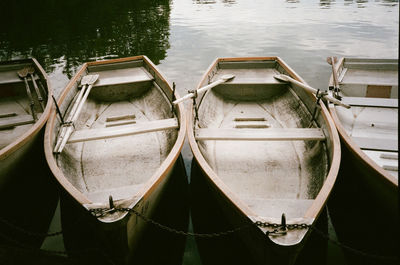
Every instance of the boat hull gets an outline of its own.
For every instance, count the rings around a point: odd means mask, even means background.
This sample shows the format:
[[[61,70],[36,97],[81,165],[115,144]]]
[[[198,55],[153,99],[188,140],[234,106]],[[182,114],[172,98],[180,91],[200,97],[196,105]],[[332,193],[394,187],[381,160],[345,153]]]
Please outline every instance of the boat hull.
[[[213,161],[218,161],[218,155],[205,157],[206,148],[198,144],[197,140],[231,140],[237,138],[237,134],[227,137],[214,138],[216,130],[207,136],[201,135],[202,130],[213,122],[201,121],[205,114],[200,111],[199,104],[205,104],[207,94],[197,100],[198,114],[191,105],[188,120],[188,138],[197,163],[202,172],[199,177],[204,179],[205,186],[213,196],[218,207],[233,228],[246,227],[245,229],[240,229],[237,233],[248,249],[255,264],[293,264],[309,237],[309,230],[298,231],[292,238],[289,231],[287,240],[283,237],[271,235],[271,228],[264,229],[255,225],[256,220],[263,222],[264,218],[259,219],[260,210],[253,208],[232,191],[236,187],[226,185],[217,171]],[[289,75],[301,82],[305,82],[277,57],[265,57],[263,58],[229,58],[217,59],[208,69],[198,87],[199,88],[211,82],[210,76],[219,75],[219,69],[234,69],[225,71],[245,75],[233,80],[233,84],[215,88],[216,99],[227,96],[228,100],[220,105],[227,106],[233,101],[232,106],[243,97],[245,98],[243,112],[237,111],[238,115],[251,108],[251,102],[257,100],[261,106],[265,97],[274,97],[274,88],[283,89],[275,86],[264,87],[262,82],[267,82],[267,86],[275,82],[271,75],[267,77],[260,75],[263,70],[259,68],[278,64],[277,70]],[[286,223],[301,223],[310,225],[315,224],[324,207],[333,185],[339,168],[340,158],[340,147],[339,138],[326,108],[321,104],[321,115],[317,116],[326,128],[325,135],[328,135],[327,144],[329,152],[329,169],[326,176],[325,181],[304,213],[294,218],[293,207],[285,207],[293,219],[289,219]],[[249,151],[244,144],[241,148],[229,148],[229,143],[224,145],[228,150],[221,155],[235,157]],[[280,216],[276,216],[280,209],[274,209],[275,213],[265,211],[263,216],[273,215],[276,219],[268,219],[267,223],[281,224]],[[254,75],[251,71],[236,71],[236,66],[249,62],[255,68]],[[255,137],[249,134],[238,140],[252,140],[256,141],[264,139],[262,135]],[[261,118],[254,117],[250,114],[245,114],[249,116],[245,121],[266,121]],[[198,115],[201,125],[200,130],[194,126]],[[307,100],[312,100],[312,96],[306,93],[301,95]],[[250,162],[248,167],[250,172],[252,167],[259,167],[256,163]],[[237,118],[228,116],[230,120],[242,121],[241,116]],[[258,124],[256,128],[268,128],[269,125]],[[261,205],[265,210],[269,201],[267,196],[266,203]],[[217,168],[225,168],[220,162]],[[227,180],[230,176],[225,174],[223,179]],[[254,177],[245,171],[244,175]],[[244,183],[239,186],[239,190],[246,184]],[[220,62],[228,64],[218,66]],[[214,104],[208,104],[205,110]],[[207,99],[215,100],[210,95]],[[267,118],[270,122],[274,122],[271,118]],[[233,180],[235,172],[231,172]],[[259,193],[259,189],[255,188],[255,192]],[[254,82],[249,85],[249,79]],[[237,167],[233,162],[231,167]],[[256,127],[252,124],[246,126]],[[276,190],[270,190],[271,194]],[[254,147],[258,145],[251,143]],[[275,164],[267,161],[266,168],[268,163]],[[311,104],[312,101],[304,104]],[[247,132],[244,128],[242,132]],[[240,164],[245,168],[245,164]]]
[[[82,118],[92,115],[93,119],[89,118],[94,126],[86,131],[108,132],[105,138],[90,139],[88,143],[73,142],[65,147],[65,151],[57,155],[53,153],[57,139],[57,132],[60,127],[56,112],[52,113],[46,128],[45,147],[47,161],[54,176],[62,186],[68,196],[83,213],[84,220],[90,224],[101,248],[106,250],[111,259],[123,264],[129,260],[137,247],[148,222],[135,213],[151,219],[168,183],[181,150],[185,134],[185,126],[178,126],[185,123],[182,103],[171,110],[170,103],[173,96],[172,88],[149,59],[145,55],[126,58],[88,63],[84,65],[62,93],[58,103],[61,112],[68,113],[72,101],[79,91],[77,85],[82,76],[87,75],[99,74],[99,80],[91,92],[87,104],[88,108],[98,112],[84,114]],[[134,127],[136,123],[150,124],[147,119],[164,119],[172,115],[180,122],[172,128],[167,127],[168,133],[150,131],[138,136],[125,133],[126,129],[137,128],[147,130],[145,126]],[[106,211],[112,207],[111,202],[117,208],[123,208],[124,210],[111,211],[96,216],[92,210]],[[155,149],[154,145],[164,146],[173,141],[166,149]],[[109,134],[120,133],[123,127],[124,133],[109,139]],[[86,138],[91,138],[94,134],[86,133]],[[78,159],[78,163],[67,163]],[[153,99],[154,95],[158,96],[158,101]],[[83,179],[76,179],[80,173]],[[78,174],[71,174],[75,169]],[[75,150],[79,150],[76,157]],[[116,91],[113,86],[118,86]],[[125,125],[126,120],[130,123]]]
[[[43,143],[43,138],[39,136],[44,130],[44,126],[50,114],[52,103],[51,99],[52,91],[48,80],[47,75],[35,58],[30,59],[10,61],[0,63],[0,85],[4,88],[0,95],[5,99],[9,96],[18,100],[23,101],[23,97],[27,98],[27,95],[16,96],[12,90],[24,90],[23,80],[18,78],[17,72],[25,67],[33,66],[35,70],[35,76],[37,76],[37,82],[40,81],[46,90],[47,98],[45,98],[45,108],[40,113],[40,117],[32,124],[22,125],[0,130],[2,140],[6,139],[0,150],[0,189],[8,180],[7,176],[11,175],[13,171],[22,166],[28,157],[27,156],[33,146],[39,142]],[[10,107],[2,101],[1,110],[3,106],[2,114],[7,113]],[[39,103],[37,96],[33,96],[37,112]],[[33,94],[34,95],[32,82],[29,79],[28,83]],[[27,113],[16,113],[16,117],[22,114],[30,115],[28,110]],[[3,72],[6,73],[3,79]],[[29,108],[28,104],[25,108]],[[17,134],[17,137],[12,136]]]
[[[109,260],[118,264],[127,264],[143,257],[140,257],[141,253],[137,251],[143,250],[141,244],[147,238],[148,232],[154,225],[146,221],[142,218],[132,212],[116,222],[108,223],[101,222],[91,214],[68,193],[63,190],[61,198],[61,216],[65,248],[69,256],[78,260],[88,262]],[[159,206],[162,200],[169,199],[168,194],[168,187],[173,182],[172,178],[177,178],[176,175],[183,174],[179,166],[174,166],[150,196],[144,200],[139,201],[135,206],[133,210],[138,212],[146,218],[153,220],[159,210]],[[159,240],[156,237],[151,240]]]
[[[341,96],[351,104],[356,118],[361,113],[369,113],[365,120],[355,121],[356,128],[364,124],[363,133],[368,136],[368,143],[359,142],[364,146],[357,144],[357,137],[363,136],[360,131],[352,130],[346,125],[352,118],[346,118],[345,112],[337,106],[329,104],[329,110],[337,128],[340,136],[342,151],[342,161],[338,179],[328,205],[330,213],[339,241],[352,248],[361,251],[362,255],[353,251],[345,251],[346,256],[355,264],[397,264],[399,260],[398,252],[399,240],[399,201],[397,169],[385,170],[379,163],[388,163],[397,164],[398,159],[397,140],[397,115],[394,119],[381,113],[397,112],[397,104],[386,105],[397,100],[397,60],[373,59],[341,58],[333,67],[339,75],[339,87],[343,89]],[[390,233],[384,233],[379,229],[371,229],[371,224],[375,227],[390,227]],[[385,161],[375,159],[389,153],[394,158]],[[395,142],[395,146],[384,144],[388,140]],[[373,152],[378,153],[375,157],[369,156]],[[333,88],[333,76],[329,84]],[[368,73],[361,76],[363,72]]]
[[[1,203],[0,224],[1,241],[9,245],[22,246],[26,248],[39,248],[45,237],[57,204],[58,194],[54,188],[44,156],[43,144],[44,126],[49,116],[52,103],[51,99],[52,91],[45,72],[35,58],[0,63],[0,111],[3,115],[9,113],[14,114],[9,117],[1,116],[0,145],[0,199]],[[40,91],[46,94],[43,101],[44,109],[39,108],[39,97],[34,89],[31,77],[27,80],[33,97],[34,109],[39,118],[34,122],[23,79],[18,77],[18,72],[33,66],[36,83],[41,86]],[[36,216],[33,220],[25,216]],[[30,120],[28,123],[20,122]]]

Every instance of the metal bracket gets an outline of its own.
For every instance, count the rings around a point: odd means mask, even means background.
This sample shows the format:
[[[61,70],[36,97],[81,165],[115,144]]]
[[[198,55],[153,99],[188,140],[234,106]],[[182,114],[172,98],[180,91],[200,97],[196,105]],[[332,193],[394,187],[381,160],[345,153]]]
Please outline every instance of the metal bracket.
[[[192,93],[194,94],[192,98],[193,100],[193,107],[195,111],[195,120],[199,121],[198,114],[198,110],[196,102],[196,99],[198,95],[197,90],[188,90],[188,93]]]
[[[65,123],[60,110],[56,100],[53,94],[52,96],[56,109],[56,111],[59,116],[61,123],[61,124],[65,124]]]
[[[316,95],[317,99],[315,105],[309,127],[311,127],[313,122],[316,118],[317,110],[320,108],[319,105],[321,98],[322,98],[329,93],[325,92],[327,91],[322,91],[321,93],[320,89],[318,89]]]
[[[174,114],[175,110],[174,104],[173,103],[176,99],[175,93],[176,89],[176,86],[174,81],[173,83],[173,88],[171,100],[171,109],[172,115]]]

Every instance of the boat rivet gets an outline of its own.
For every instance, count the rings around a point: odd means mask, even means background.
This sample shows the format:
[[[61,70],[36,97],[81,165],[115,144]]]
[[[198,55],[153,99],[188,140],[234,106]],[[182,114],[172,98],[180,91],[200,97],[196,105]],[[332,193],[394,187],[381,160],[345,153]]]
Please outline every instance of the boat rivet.
[[[371,123],[371,127],[374,127],[374,123]]]

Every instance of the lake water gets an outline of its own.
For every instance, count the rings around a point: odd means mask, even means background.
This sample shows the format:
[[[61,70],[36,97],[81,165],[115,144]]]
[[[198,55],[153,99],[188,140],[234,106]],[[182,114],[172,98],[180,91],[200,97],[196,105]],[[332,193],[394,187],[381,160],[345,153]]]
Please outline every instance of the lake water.
[[[182,95],[197,85],[203,73],[216,57],[279,56],[312,86],[326,90],[331,68],[326,62],[327,56],[347,57],[398,58],[399,41],[399,5],[397,0],[221,0],[188,0],[88,1],[72,0],[60,2],[51,0],[41,1],[4,1],[0,3],[2,29],[0,33],[0,61],[35,56],[48,73],[57,97],[68,81],[85,61],[124,57],[143,54],[148,56],[159,68],[169,81],[176,83],[178,92]],[[194,241],[188,238],[183,264],[201,264]],[[192,156],[186,143],[182,152],[188,176],[190,175]],[[46,248],[63,249],[61,239],[52,239],[45,244]],[[340,254],[332,254],[332,260],[342,261]]]

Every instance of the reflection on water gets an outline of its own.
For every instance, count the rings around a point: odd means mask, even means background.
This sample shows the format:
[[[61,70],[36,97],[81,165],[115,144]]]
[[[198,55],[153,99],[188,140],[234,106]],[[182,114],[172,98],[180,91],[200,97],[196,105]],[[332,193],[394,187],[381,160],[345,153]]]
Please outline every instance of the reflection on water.
[[[38,59],[48,71],[54,70],[51,66],[56,58],[63,57],[66,62],[64,71],[70,78],[75,70],[85,61],[115,57],[125,57],[140,54],[145,54],[156,63],[165,58],[166,51],[169,47],[169,21],[170,5],[169,0],[151,0],[129,1],[120,0],[99,2],[100,1],[59,1],[47,0],[45,1],[2,1],[0,5],[2,12],[0,19],[1,24],[8,27],[3,27],[0,36],[1,43],[0,54],[0,60],[6,60],[16,57],[34,56]]]
[[[399,22],[399,7],[398,0],[277,0],[273,1],[257,0],[141,0],[88,1],[78,0],[60,1],[48,0],[36,1],[19,0],[15,1],[0,1],[0,21],[3,26],[0,32],[0,60],[33,56],[37,58],[49,74],[57,96],[79,66],[85,61],[98,59],[122,57],[145,54],[159,67],[168,80],[176,82],[178,91],[181,95],[194,88],[209,65],[217,57],[274,56],[279,56],[312,86],[323,89],[327,87],[331,69],[324,59],[328,56],[398,58]],[[188,238],[188,243],[183,264],[202,264],[195,253],[195,244],[192,238]],[[186,168],[190,170],[191,154],[189,148],[186,144],[182,150]],[[327,264],[342,263],[337,254],[328,254]]]
[[[330,73],[330,69],[325,60],[327,56],[368,57],[394,58],[398,55],[398,1],[388,3],[382,0],[371,0],[366,3],[359,3],[355,0],[351,1],[340,0],[332,1],[323,0],[274,1],[252,0],[238,0],[228,8],[221,1],[215,0],[213,4],[200,5],[201,1],[174,0],[172,4],[171,15],[170,39],[171,47],[168,51],[168,55],[161,63],[160,67],[170,80],[177,82],[177,89],[181,94],[185,94],[186,90],[194,88],[211,61],[217,57],[262,56],[277,55],[283,59],[311,85],[325,90]],[[322,3],[330,4],[329,8],[319,5]],[[362,4],[366,8],[360,8]]]

